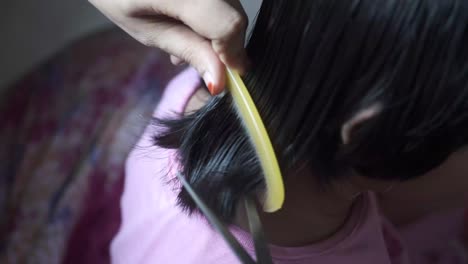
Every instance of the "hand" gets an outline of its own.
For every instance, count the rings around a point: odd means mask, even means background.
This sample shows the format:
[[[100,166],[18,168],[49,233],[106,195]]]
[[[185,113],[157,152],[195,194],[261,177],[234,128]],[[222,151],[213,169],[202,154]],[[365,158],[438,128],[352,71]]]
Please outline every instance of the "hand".
[[[244,47],[245,33],[248,20],[239,0],[88,0],[116,24],[136,39],[145,45],[159,48],[171,54],[171,61],[175,64],[185,61],[197,69],[212,94],[218,94],[224,89],[225,79],[225,65],[237,70],[241,73],[245,72],[248,61]]]

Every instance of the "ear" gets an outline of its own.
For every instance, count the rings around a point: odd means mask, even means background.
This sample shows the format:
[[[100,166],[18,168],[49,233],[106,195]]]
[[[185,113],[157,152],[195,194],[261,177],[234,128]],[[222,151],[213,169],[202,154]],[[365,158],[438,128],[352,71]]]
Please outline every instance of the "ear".
[[[343,124],[341,131],[341,137],[344,144],[349,144],[352,138],[352,134],[357,128],[378,115],[382,109],[382,103],[374,103],[374,104],[361,110],[356,113],[348,120]]]

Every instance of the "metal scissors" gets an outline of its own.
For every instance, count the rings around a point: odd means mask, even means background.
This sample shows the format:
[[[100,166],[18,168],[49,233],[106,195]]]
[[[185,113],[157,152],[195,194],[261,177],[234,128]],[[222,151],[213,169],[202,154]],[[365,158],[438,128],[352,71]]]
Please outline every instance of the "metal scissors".
[[[177,172],[177,176],[185,189],[189,194],[210,223],[220,234],[241,262],[245,264],[273,264],[266,239],[265,238],[254,200],[250,197],[245,197],[244,202],[247,214],[250,232],[253,238],[256,255],[256,262],[253,259],[230,232],[226,226],[219,219],[200,197],[181,174]]]
[[[251,139],[262,168],[265,179],[266,187],[266,192],[262,204],[264,212],[274,212],[280,209],[283,205],[285,193],[283,180],[277,159],[269,137],[258,111],[246,87],[238,73],[227,68],[227,89],[231,94],[242,119],[246,131]],[[256,262],[252,258],[214,213],[198,195],[182,175],[178,172],[177,176],[185,189],[191,196],[201,211],[212,225],[221,235],[242,263],[247,264],[273,264],[266,239],[263,232],[256,205],[252,197],[244,197],[243,201],[246,209],[250,232],[253,238],[256,255]]]

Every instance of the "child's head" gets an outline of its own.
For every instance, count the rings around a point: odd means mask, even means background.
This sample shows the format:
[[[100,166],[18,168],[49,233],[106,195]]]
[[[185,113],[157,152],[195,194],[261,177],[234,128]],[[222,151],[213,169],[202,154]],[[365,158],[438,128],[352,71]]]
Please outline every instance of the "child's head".
[[[439,165],[452,153],[468,143],[468,1],[459,0],[272,0],[264,1],[247,49],[254,65],[245,80],[270,135],[285,178],[292,172],[294,167],[306,165],[319,182],[325,184],[347,177],[352,170],[366,177],[385,180],[404,180],[419,176]],[[178,149],[182,173],[193,187],[212,208],[226,220],[231,220],[240,196],[263,190],[263,176],[256,156],[234,108],[229,93],[211,98],[207,105],[194,113],[177,120],[161,122],[168,127],[168,133],[156,136],[156,143],[164,147]],[[194,210],[195,205],[187,193],[183,191],[178,195],[183,206]]]

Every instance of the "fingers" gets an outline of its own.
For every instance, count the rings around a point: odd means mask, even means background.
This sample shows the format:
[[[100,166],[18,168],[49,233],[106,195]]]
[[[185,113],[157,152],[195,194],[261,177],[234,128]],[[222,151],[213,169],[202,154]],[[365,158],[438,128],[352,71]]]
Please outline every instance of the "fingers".
[[[218,57],[211,46],[210,41],[203,38],[186,26],[182,24],[171,21],[159,21],[155,24],[149,24],[148,26],[154,29],[147,34],[144,40],[140,40],[147,45],[158,47],[172,55],[171,61],[178,63],[182,60],[187,62],[197,69],[202,76],[212,95],[220,93],[224,89],[225,79],[225,67]]]
[[[172,55],[171,60],[174,64],[180,64],[181,60],[189,63],[198,70],[213,94],[217,94],[224,89],[225,79],[225,65],[238,70],[241,74],[245,72],[248,65],[248,61],[244,47],[245,34],[247,25],[247,17],[238,0],[89,0],[115,23],[139,41],[146,45],[160,48]]]
[[[237,0],[172,0],[167,2],[161,12],[165,15],[175,18],[181,21],[201,36],[212,41],[212,48],[218,55],[221,61],[227,65],[243,73],[246,69],[248,65],[248,59],[244,48],[245,36],[248,23],[247,17],[239,1]],[[154,5],[158,4],[158,1],[150,1]]]
[[[213,49],[219,54],[221,61],[233,68],[239,71],[243,75],[249,66],[249,61],[244,47],[246,32],[248,24],[248,18],[241,4],[238,0],[229,0],[226,2],[229,2],[241,16],[240,21],[233,25],[232,29],[232,33],[224,38],[218,39],[214,39],[212,42]]]
[[[185,63],[184,60],[180,59],[180,58],[173,55],[170,55],[170,59],[172,64],[178,66],[176,65],[181,65]]]

